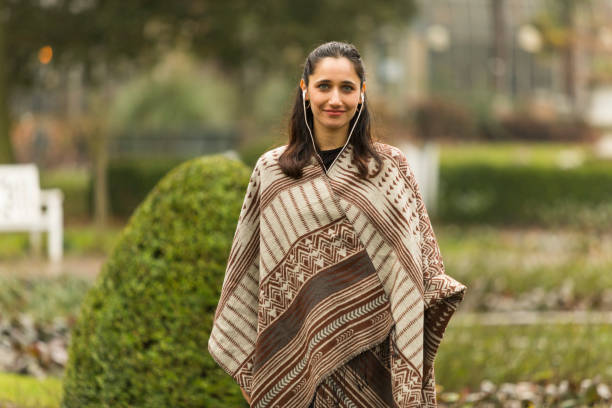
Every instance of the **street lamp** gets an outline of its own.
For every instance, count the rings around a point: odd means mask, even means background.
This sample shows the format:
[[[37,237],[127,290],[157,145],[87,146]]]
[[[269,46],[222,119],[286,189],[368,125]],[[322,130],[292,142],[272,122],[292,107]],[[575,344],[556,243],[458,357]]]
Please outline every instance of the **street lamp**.
[[[426,36],[429,47],[433,50],[437,52],[443,52],[447,50],[450,46],[450,36],[448,28],[439,24],[435,24],[428,27],[426,31]]]
[[[542,37],[538,29],[533,26],[534,25],[526,24],[520,27],[517,34],[517,39],[520,47],[525,51],[529,53],[536,53],[540,51],[542,47]]]

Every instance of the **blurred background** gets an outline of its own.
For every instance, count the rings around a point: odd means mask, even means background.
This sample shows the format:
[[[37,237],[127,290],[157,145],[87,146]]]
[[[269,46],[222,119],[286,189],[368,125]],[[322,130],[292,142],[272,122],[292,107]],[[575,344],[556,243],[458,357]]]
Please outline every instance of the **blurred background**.
[[[171,169],[191,158],[220,153],[243,161],[250,169],[263,151],[285,144],[289,111],[307,52],[325,40],[352,41],[361,52],[366,67],[368,99],[377,138],[402,149],[408,155],[426,200],[449,274],[469,286],[469,293],[447,331],[436,364],[440,402],[449,406],[610,406],[612,395],[612,212],[612,0],[470,0],[312,1],[305,3],[283,1],[135,0],[0,0],[0,164],[0,318],[0,400],[21,406],[59,406],[67,343],[86,289],[90,288],[129,218],[158,181]],[[58,191],[61,203],[60,254],[52,249],[51,233],[29,233],[30,226],[9,228],[27,196],[42,200]],[[19,164],[35,164],[29,191],[16,171]]]

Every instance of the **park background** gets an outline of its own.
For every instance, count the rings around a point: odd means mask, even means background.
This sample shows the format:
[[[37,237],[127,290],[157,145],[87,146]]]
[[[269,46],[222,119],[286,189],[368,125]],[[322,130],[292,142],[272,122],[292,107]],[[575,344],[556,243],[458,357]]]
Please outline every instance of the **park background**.
[[[188,324],[157,332],[167,335],[154,345],[120,337],[124,326],[111,324],[91,311],[93,304],[118,302],[137,329],[148,324],[142,316],[165,314],[161,307],[175,305],[166,298],[148,297],[147,283],[163,282],[161,293],[184,290],[158,276],[162,274],[182,282],[185,265],[176,265],[176,254],[162,258],[128,247],[132,235],[164,237],[164,230],[189,254],[210,250],[211,263],[186,275],[195,279],[195,293],[206,298],[198,322],[175,311],[173,317],[208,327],[223,277],[223,269],[251,168],[261,153],[284,143],[290,105],[307,52],[324,40],[352,41],[361,51],[366,67],[368,99],[377,136],[427,162],[438,187],[422,182],[448,274],[469,286],[466,298],[448,327],[435,364],[440,403],[446,406],[610,406],[612,400],[612,157],[609,132],[612,122],[612,4],[609,0],[394,0],[382,3],[362,1],[227,1],[1,0],[0,5],[0,163],[36,163],[43,189],[58,188],[63,192],[64,232],[62,261],[50,262],[43,247],[31,246],[28,232],[0,234],[0,407],[60,407],[67,368],[79,353],[95,353],[130,344],[122,369],[91,370],[92,383],[98,383],[99,406],[175,406],[244,407],[237,385],[207,358],[205,329],[192,339],[190,358],[200,371],[163,361],[160,355],[186,356],[174,337],[191,332]],[[177,233],[166,209],[178,207],[213,216]],[[200,204],[180,207],[185,186],[201,187]],[[84,327],[84,315],[91,321],[90,332],[78,336],[81,346],[68,349],[76,326]],[[160,364],[147,374],[138,369],[143,357]],[[216,236],[202,237],[194,227],[219,227]],[[205,205],[214,198],[223,204],[216,213]],[[146,298],[149,312],[133,306]],[[208,174],[213,181],[201,181],[195,175]],[[181,400],[176,391],[194,394]],[[180,379],[196,377],[197,386]],[[162,197],[175,197],[165,208]]]

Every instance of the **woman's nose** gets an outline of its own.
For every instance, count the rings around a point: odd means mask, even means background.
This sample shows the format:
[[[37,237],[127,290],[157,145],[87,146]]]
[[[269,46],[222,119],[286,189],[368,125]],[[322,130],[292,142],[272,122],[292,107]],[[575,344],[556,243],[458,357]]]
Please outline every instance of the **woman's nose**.
[[[330,101],[329,103],[333,105],[337,105],[341,103],[339,92],[337,89],[333,89],[330,96]]]

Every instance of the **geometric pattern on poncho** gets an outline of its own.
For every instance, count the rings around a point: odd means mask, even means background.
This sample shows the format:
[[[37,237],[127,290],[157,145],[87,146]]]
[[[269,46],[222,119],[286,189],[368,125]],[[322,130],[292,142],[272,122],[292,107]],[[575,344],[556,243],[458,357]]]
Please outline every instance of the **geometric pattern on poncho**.
[[[403,153],[395,147],[377,142],[373,144],[384,163],[379,175],[363,180],[351,160],[352,146],[348,144],[326,175],[315,158],[303,170],[303,177],[298,180],[285,176],[277,165],[284,146],[267,152],[260,157],[251,176],[228,260],[228,265],[208,347],[215,361],[250,394],[253,408],[278,407],[306,408],[314,399],[314,408],[338,406],[365,407],[431,408],[436,406],[433,362],[445,329],[465,291],[465,286],[446,275],[434,233],[412,172]],[[368,378],[367,370],[378,373],[374,378]]]
[[[267,275],[260,293],[260,319],[266,322],[265,316],[270,316],[270,310],[277,310],[276,318],[261,330],[253,364],[254,380],[251,407],[284,406],[298,407],[303,406],[315,392],[320,382],[356,355],[387,337],[393,322],[387,297],[374,267],[345,217],[316,231],[315,236],[307,235],[298,240],[278,267]],[[283,268],[283,263],[291,263],[291,267]]]
[[[316,231],[303,237],[290,249],[285,258],[266,278],[260,285],[260,295],[265,300],[260,303],[259,314],[259,326],[262,331],[287,308],[306,281],[322,269],[338,263],[343,259],[364,249],[351,226],[342,218]]]

